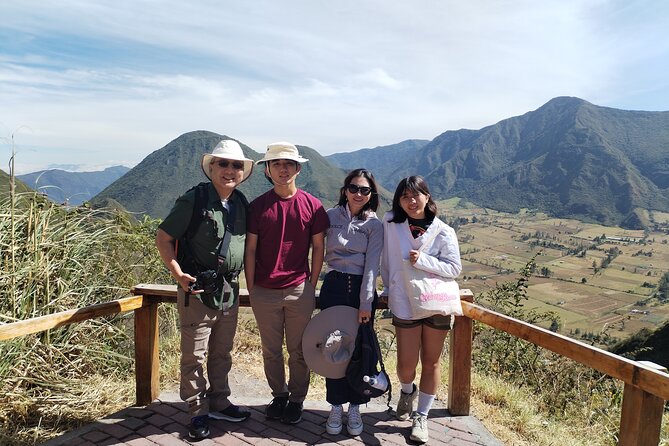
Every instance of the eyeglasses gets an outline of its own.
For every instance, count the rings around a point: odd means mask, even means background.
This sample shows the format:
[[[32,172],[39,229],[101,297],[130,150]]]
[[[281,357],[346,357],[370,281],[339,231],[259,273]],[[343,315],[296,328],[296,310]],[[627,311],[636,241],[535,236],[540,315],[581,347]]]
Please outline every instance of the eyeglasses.
[[[234,161],[222,160],[215,163],[222,168],[227,168],[231,164],[233,168],[237,170],[243,170],[244,166],[244,163],[239,161]]]
[[[353,184],[349,184],[347,187],[348,192],[352,193],[350,194],[355,194],[359,192],[364,196],[368,196],[371,192],[373,190],[369,187],[361,186],[363,187]]]

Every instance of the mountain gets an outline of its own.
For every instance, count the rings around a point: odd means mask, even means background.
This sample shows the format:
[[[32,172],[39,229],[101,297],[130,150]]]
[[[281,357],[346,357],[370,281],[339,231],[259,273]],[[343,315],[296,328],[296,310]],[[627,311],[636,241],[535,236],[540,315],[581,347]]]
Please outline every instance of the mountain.
[[[4,199],[9,196],[10,175],[2,170],[0,170],[0,199]],[[27,192],[31,190],[27,185],[18,179],[15,178],[15,192],[20,193]]]
[[[107,203],[119,204],[129,211],[140,214],[146,214],[156,218],[164,218],[169,212],[177,197],[193,186],[207,179],[201,169],[200,161],[203,155],[210,152],[221,139],[235,139],[219,134],[201,130],[182,134],[162,148],[153,152],[132,169],[97,195],[91,202],[94,207],[103,206]],[[304,164],[297,180],[298,186],[321,200],[326,207],[331,206],[337,201],[339,188],[344,177],[344,172],[333,166],[313,149],[298,145],[299,153],[310,161]],[[271,184],[265,179],[261,166],[255,166],[253,174],[240,187],[250,201],[271,188]],[[262,158],[262,154],[256,152],[238,140],[246,157],[255,160]]]
[[[483,206],[505,211],[514,212],[524,207],[537,209],[559,217],[572,217],[609,225],[622,225],[629,228],[644,227],[649,209],[669,212],[669,112],[628,111],[598,106],[574,97],[557,97],[538,109],[478,130],[462,129],[443,133],[415,153],[414,157],[402,158],[402,152],[394,170],[388,173],[388,160],[395,160],[395,151],[381,148],[373,157],[367,158],[367,167],[377,174],[381,183],[391,190],[401,178],[419,173],[426,178],[435,197],[440,199],[458,196]]]
[[[385,178],[392,174],[399,166],[412,161],[415,157],[417,152],[431,141],[425,140],[411,139],[392,145],[361,149],[350,152],[332,154],[325,157],[331,163],[348,171],[352,170],[356,168],[374,165],[373,173],[376,178]],[[395,184],[386,184],[386,187],[390,187],[394,189]],[[391,154],[393,156],[384,156]]]
[[[639,361],[643,360],[650,361],[665,367],[669,367],[669,349],[667,347],[669,340],[669,323],[665,323],[659,328],[655,330],[650,330],[646,328],[642,329],[636,333],[612,346],[610,350],[613,354],[621,355]]]
[[[70,172],[58,169],[45,170],[16,176],[33,189],[46,194],[50,200],[60,203],[66,202],[72,205],[78,205],[90,199],[109,185],[129,171],[129,167],[121,166],[113,166],[102,171],[82,172]]]

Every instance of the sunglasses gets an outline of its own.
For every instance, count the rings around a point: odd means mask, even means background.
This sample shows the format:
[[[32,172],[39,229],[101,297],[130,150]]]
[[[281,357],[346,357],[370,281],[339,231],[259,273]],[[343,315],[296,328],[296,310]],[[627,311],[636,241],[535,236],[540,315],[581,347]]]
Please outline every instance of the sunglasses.
[[[355,194],[359,192],[364,196],[368,196],[371,192],[373,190],[369,187],[362,186],[361,188],[360,186],[353,184],[349,184],[347,187],[348,192],[352,193],[350,194]]]
[[[244,163],[239,161],[234,161],[222,160],[215,163],[222,168],[227,168],[231,164],[233,168],[237,170],[243,170],[244,166]]]

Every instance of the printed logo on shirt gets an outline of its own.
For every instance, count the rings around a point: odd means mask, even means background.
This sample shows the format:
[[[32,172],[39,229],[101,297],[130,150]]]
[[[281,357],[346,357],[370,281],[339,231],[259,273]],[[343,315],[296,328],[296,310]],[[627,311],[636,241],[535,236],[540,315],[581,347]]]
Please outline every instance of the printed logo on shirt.
[[[409,224],[409,226],[411,233],[414,238],[414,239],[419,237],[425,233],[426,229],[420,226]]]

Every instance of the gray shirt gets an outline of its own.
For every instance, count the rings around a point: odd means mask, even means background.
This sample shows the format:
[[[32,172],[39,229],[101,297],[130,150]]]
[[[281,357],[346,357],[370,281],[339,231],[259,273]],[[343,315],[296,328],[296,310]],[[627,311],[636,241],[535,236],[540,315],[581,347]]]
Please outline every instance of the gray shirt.
[[[383,224],[372,211],[365,221],[351,216],[347,206],[337,206],[327,210],[330,224],[326,234],[326,252],[325,259],[330,269],[349,274],[362,275],[362,283],[360,293],[360,310],[370,311],[376,285],[376,279],[379,273],[380,258],[383,246]]]

